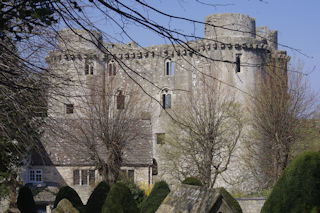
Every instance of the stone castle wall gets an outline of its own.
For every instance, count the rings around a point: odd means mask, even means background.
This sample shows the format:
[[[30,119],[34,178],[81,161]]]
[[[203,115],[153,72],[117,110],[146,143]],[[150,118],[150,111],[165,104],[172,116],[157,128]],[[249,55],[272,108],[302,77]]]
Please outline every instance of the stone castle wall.
[[[151,116],[153,152],[153,157],[158,163],[159,176],[153,176],[153,180],[164,178],[170,180],[163,168],[164,162],[160,153],[161,145],[157,144],[157,133],[166,133],[168,117],[160,105],[162,92],[166,90],[171,94],[172,110],[179,107],[179,98],[182,98],[184,93],[194,90],[197,84],[199,71],[218,77],[221,82],[230,88],[237,101],[245,107],[248,99],[248,94],[254,95],[254,88],[256,83],[261,76],[262,69],[268,58],[273,52],[285,53],[277,50],[277,31],[270,31],[267,27],[256,28],[254,19],[242,14],[218,14],[206,17],[205,38],[187,43],[192,48],[187,50],[181,46],[161,45],[146,47],[139,47],[133,43],[125,44],[113,44],[105,43],[101,45],[102,39],[99,33],[88,33],[76,30],[77,35],[71,30],[63,30],[59,45],[60,49],[50,53],[47,59],[50,69],[55,70],[62,75],[68,75],[73,79],[77,80],[82,83],[73,87],[65,88],[66,91],[78,96],[85,93],[80,85],[94,84],[104,75],[107,81],[109,77],[107,66],[113,59],[117,65],[119,76],[128,76],[139,84],[145,91],[145,95],[142,99]],[[49,109],[49,115],[59,114],[64,117],[64,103],[69,101],[75,103],[75,109],[82,105],[81,101],[74,98],[62,99],[58,102],[52,99]],[[92,63],[94,68],[94,76],[84,75],[84,67],[87,62]],[[230,169],[235,176],[240,175],[238,159],[234,159]],[[166,75],[166,63],[169,59],[174,62],[174,74]],[[240,58],[241,63],[240,72],[236,72],[236,57]],[[235,155],[240,156],[242,151],[240,142]],[[243,191],[252,184],[248,183],[241,187]],[[124,77],[120,84],[126,84],[128,78]],[[93,44],[85,39],[94,39]],[[141,171],[141,175],[145,175],[147,171]]]

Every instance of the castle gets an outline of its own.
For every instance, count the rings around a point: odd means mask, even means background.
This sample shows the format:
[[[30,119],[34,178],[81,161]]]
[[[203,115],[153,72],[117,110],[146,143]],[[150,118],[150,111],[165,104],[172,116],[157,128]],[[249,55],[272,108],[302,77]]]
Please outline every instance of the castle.
[[[133,43],[123,44],[103,43],[101,34],[93,31],[89,33],[84,31],[73,29],[64,29],[59,34],[57,50],[51,52],[47,58],[49,70],[62,77],[53,79],[53,87],[49,89],[48,112],[48,117],[54,120],[54,125],[67,132],[74,131],[75,120],[83,118],[82,124],[87,121],[84,97],[92,95],[92,91],[101,91],[105,94],[112,91],[112,95],[115,99],[113,103],[114,108],[121,110],[127,104],[128,96],[133,97],[132,90],[140,94],[129,104],[138,106],[140,119],[137,124],[140,133],[144,137],[136,137],[124,148],[121,168],[127,176],[139,184],[144,182],[149,184],[160,179],[167,179],[170,183],[170,178],[166,173],[160,150],[163,145],[163,139],[167,132],[168,113],[172,112],[177,108],[186,91],[194,91],[199,84],[199,73],[209,73],[231,91],[237,102],[246,105],[247,95],[254,95],[254,87],[263,74],[263,69],[270,57],[287,57],[286,52],[277,49],[277,31],[272,31],[265,27],[256,27],[254,19],[246,15],[238,14],[213,14],[205,18],[206,25],[203,39],[188,42],[187,46],[177,45],[159,45],[148,47],[140,47]],[[80,144],[76,147],[71,145],[70,138],[64,133],[65,138],[55,133],[54,128],[46,131],[42,139],[43,147],[46,157],[39,160],[33,158],[24,173],[24,182],[46,186],[70,185],[77,191],[85,203],[93,187],[102,179],[101,174],[86,146]],[[71,84],[62,84],[65,78],[70,79]],[[237,159],[230,168],[238,168]],[[251,182],[239,187],[244,190]],[[77,138],[75,140],[82,140],[84,136]],[[80,132],[73,135],[79,136]],[[100,156],[107,153],[99,153]]]

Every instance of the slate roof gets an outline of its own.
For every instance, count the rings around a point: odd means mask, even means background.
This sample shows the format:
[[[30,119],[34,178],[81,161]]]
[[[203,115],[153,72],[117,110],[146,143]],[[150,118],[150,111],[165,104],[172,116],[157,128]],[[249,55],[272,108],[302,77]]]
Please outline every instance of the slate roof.
[[[67,136],[63,137],[63,134],[56,128],[47,127],[43,134],[42,141],[43,148],[33,155],[31,165],[44,165],[67,166],[89,166],[96,165],[94,161],[88,147],[82,144],[74,142],[78,140]],[[123,166],[147,166],[152,165],[152,144],[151,125],[150,120],[141,120],[138,125],[139,133],[131,140],[127,142],[125,147],[123,150]],[[57,125],[65,131],[74,131],[68,127],[68,124],[66,124],[65,120],[59,120],[50,125]],[[103,159],[106,154],[105,146],[101,145],[98,149],[100,157]]]

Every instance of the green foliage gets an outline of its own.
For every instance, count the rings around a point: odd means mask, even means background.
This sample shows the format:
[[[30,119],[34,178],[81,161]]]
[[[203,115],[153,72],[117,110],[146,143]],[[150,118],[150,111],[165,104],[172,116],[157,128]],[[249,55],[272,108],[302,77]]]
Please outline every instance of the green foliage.
[[[79,213],[79,210],[76,209],[69,200],[65,199],[62,199],[58,204],[56,208],[51,212],[54,213]]]
[[[170,191],[168,184],[164,181],[156,182],[148,198],[142,203],[141,212],[142,213],[154,213],[158,209],[162,202],[169,193]]]
[[[141,205],[143,201],[146,197],[144,191],[136,185],[133,181],[125,180],[120,180],[122,181],[117,181],[122,183],[124,184],[129,188],[134,200],[135,200],[136,203],[138,208],[140,209],[141,207]]]
[[[82,210],[83,208],[83,204],[79,196],[76,191],[72,188],[68,186],[63,186],[59,191],[54,202],[54,208],[56,208],[58,204],[61,200],[65,198],[71,202],[73,206],[79,210]]]
[[[86,212],[97,212],[97,213],[101,212],[102,207],[110,189],[110,187],[104,180],[97,185],[91,194],[87,202],[86,207]]]
[[[19,209],[21,213],[36,213],[36,208],[32,193],[32,191],[26,186],[24,186],[20,188],[17,200],[18,209]]]
[[[291,212],[308,213],[314,209],[319,209],[320,205],[320,152],[306,152],[299,156],[289,164],[290,165],[286,168],[274,187],[270,195],[264,205],[261,212],[264,213],[271,213]]]
[[[192,185],[199,186],[203,186],[202,182],[196,178],[194,177],[187,177],[186,179],[182,181],[183,184]]]
[[[234,213],[242,213],[242,210],[237,200],[234,198],[232,196],[225,188],[221,187],[220,190],[221,193],[223,197],[231,206],[231,209],[232,207]]]
[[[113,184],[102,208],[102,213],[138,213],[139,211],[131,193],[130,190],[125,184],[119,182],[115,184]]]

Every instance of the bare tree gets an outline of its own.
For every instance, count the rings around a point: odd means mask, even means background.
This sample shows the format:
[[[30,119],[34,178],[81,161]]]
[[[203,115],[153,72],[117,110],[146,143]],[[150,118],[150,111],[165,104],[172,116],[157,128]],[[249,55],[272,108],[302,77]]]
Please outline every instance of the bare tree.
[[[194,176],[200,179],[203,183],[209,187],[214,187],[217,179],[222,174],[227,171],[235,154],[236,147],[240,140],[244,126],[244,120],[241,116],[240,109],[240,105],[236,103],[234,96],[228,92],[229,90],[221,84],[204,75],[199,75],[198,86],[192,91],[187,94],[185,99],[181,100],[181,104],[175,112],[174,120],[165,138],[166,145],[164,145],[163,149],[166,160],[166,170],[180,180],[187,177]]]
[[[117,75],[111,76],[105,76],[104,70],[98,75],[92,77],[91,81],[86,82],[86,84],[78,87],[82,95],[69,100],[73,100],[74,108],[66,110],[73,110],[69,117],[61,118],[53,117],[49,119],[53,122],[52,129],[54,133],[64,144],[61,145],[69,144],[76,153],[85,153],[84,159],[91,162],[95,167],[99,169],[104,180],[111,184],[117,180],[120,172],[120,168],[125,161],[128,153],[133,151],[134,143],[144,143],[141,141],[147,141],[151,149],[151,144],[150,139],[151,135],[149,122],[142,120],[143,113],[146,113],[146,104],[145,97],[137,85],[127,79],[127,76],[113,63],[110,68],[111,72],[117,72]],[[65,125],[57,125],[57,122],[61,122]]]
[[[262,189],[273,185],[279,177],[288,164],[293,145],[303,139],[305,132],[303,129],[309,124],[305,121],[312,115],[314,109],[315,97],[309,89],[307,82],[301,72],[290,73],[288,81],[287,61],[289,59],[274,57],[270,66],[266,66],[259,82],[256,86],[256,100],[251,101],[249,109],[252,113],[252,125],[251,140],[249,140],[249,146],[251,155],[248,161],[251,165],[251,168],[257,168],[254,173],[259,180]],[[297,69],[301,71],[301,67],[298,66]]]

